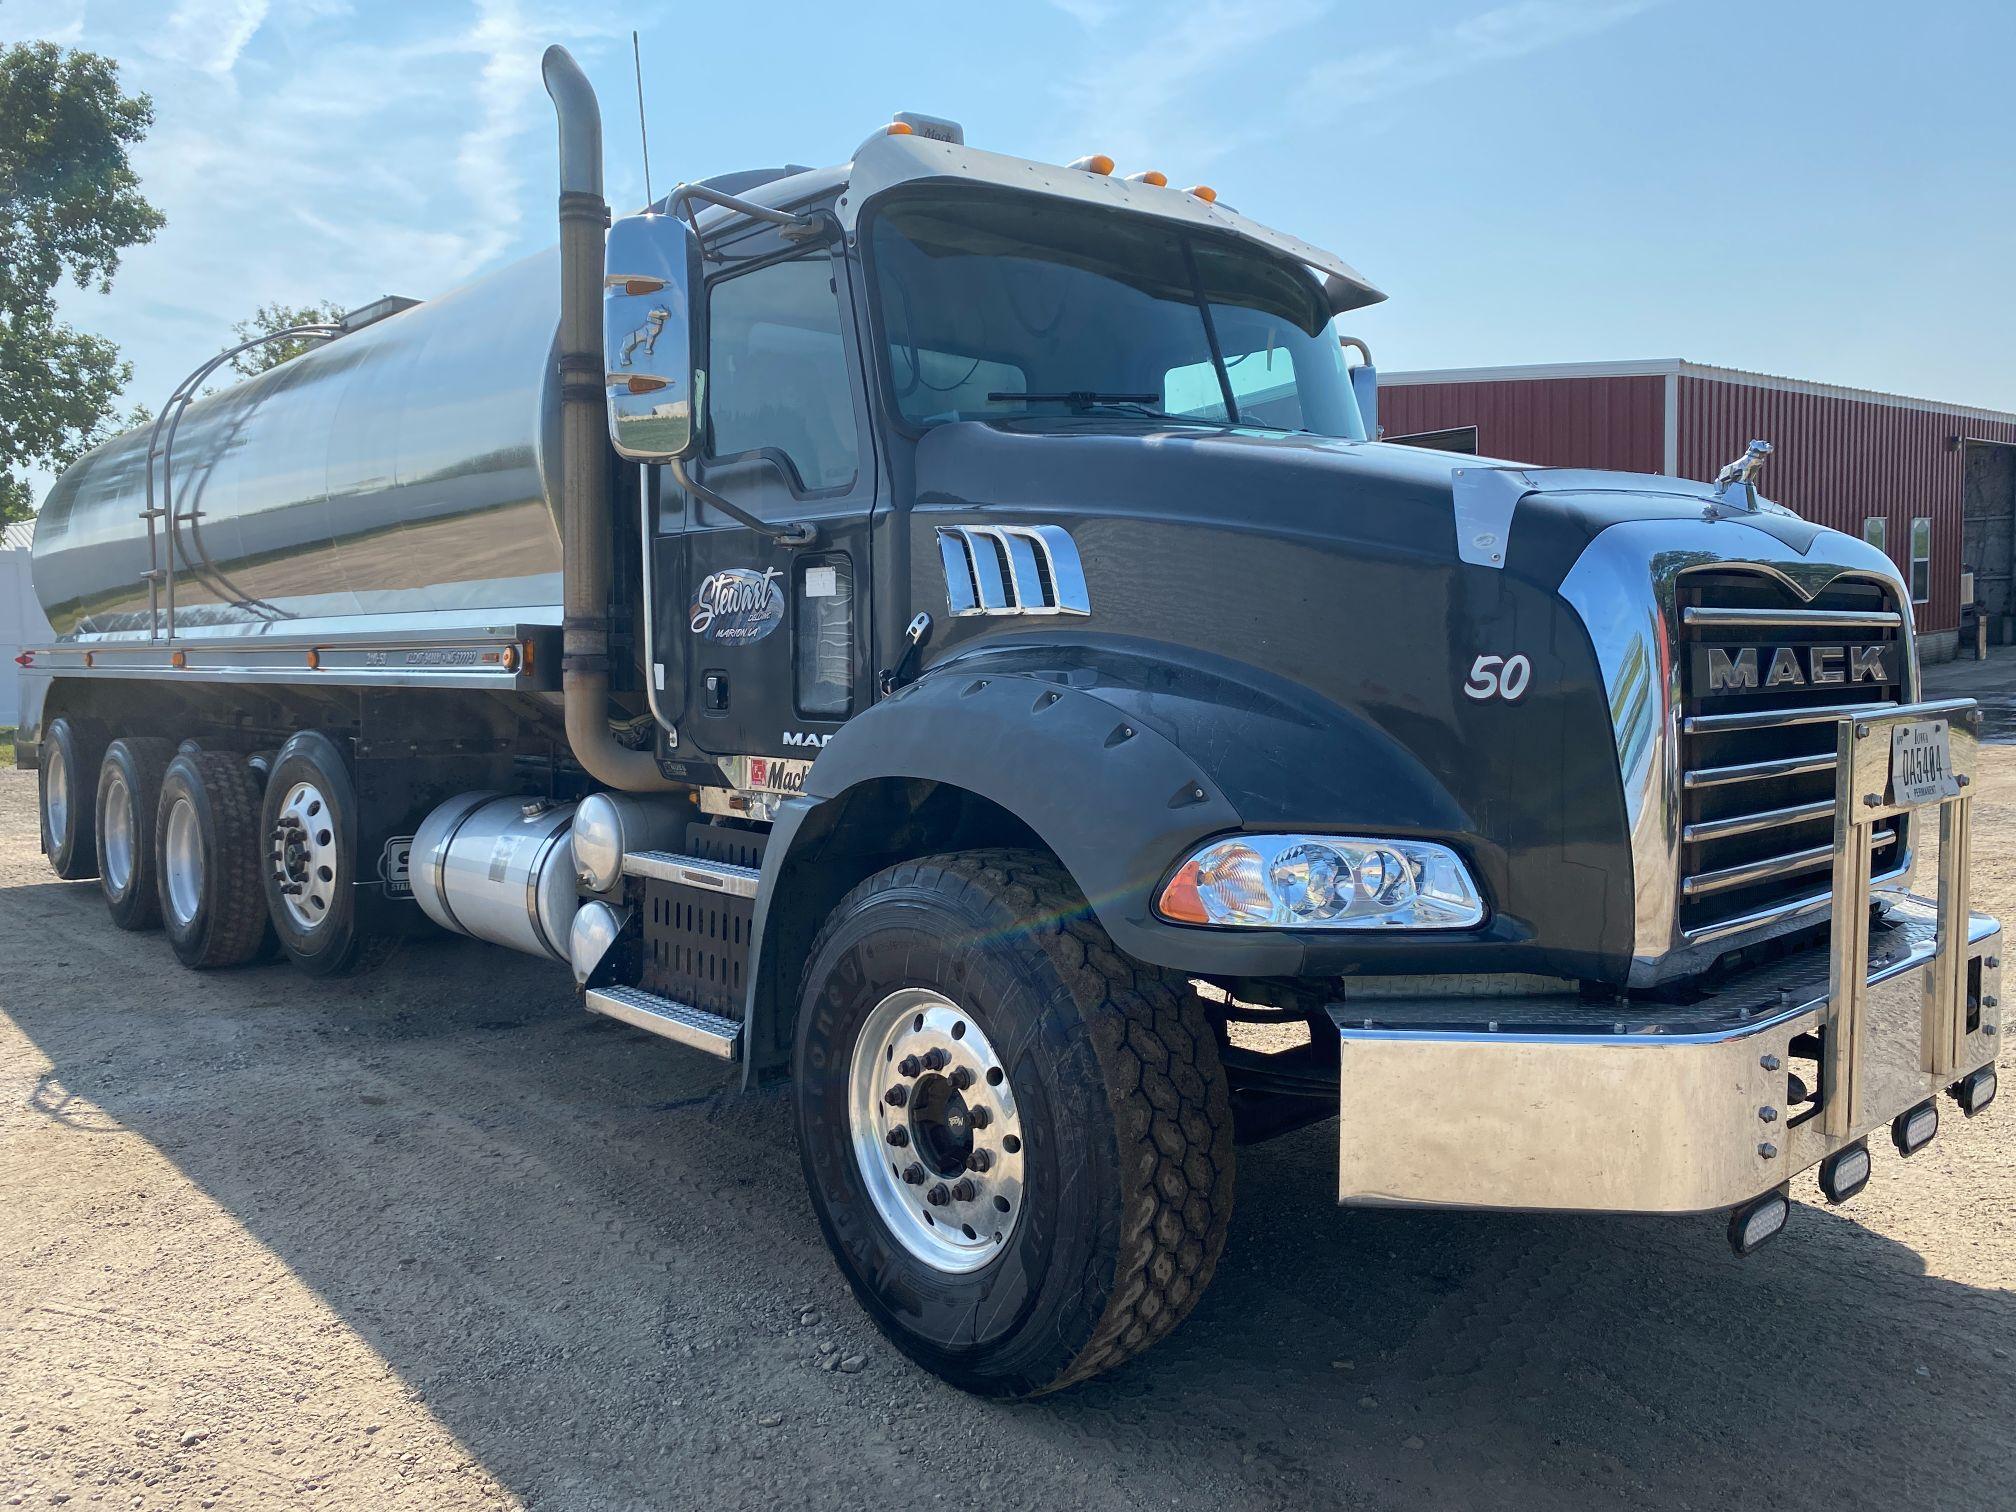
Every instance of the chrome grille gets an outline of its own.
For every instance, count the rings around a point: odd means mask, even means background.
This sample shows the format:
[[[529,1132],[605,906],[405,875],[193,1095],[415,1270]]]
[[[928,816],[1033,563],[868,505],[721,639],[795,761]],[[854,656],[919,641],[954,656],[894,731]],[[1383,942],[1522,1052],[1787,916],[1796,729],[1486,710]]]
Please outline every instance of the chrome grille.
[[[1810,601],[1773,573],[1716,566],[1683,573],[1678,582],[1682,855],[1679,919],[1681,936],[1692,944],[1728,936],[1825,905],[1831,881],[1836,720],[1844,715],[1892,706],[1910,698],[1910,644],[1906,621],[1889,584],[1875,578],[1838,578]],[[1845,647],[1848,662],[1858,647],[1893,646],[1880,676],[1861,681],[1717,691],[1701,673],[1696,647]],[[1879,879],[1902,873],[1906,858],[1905,820],[1878,829],[1874,867]]]

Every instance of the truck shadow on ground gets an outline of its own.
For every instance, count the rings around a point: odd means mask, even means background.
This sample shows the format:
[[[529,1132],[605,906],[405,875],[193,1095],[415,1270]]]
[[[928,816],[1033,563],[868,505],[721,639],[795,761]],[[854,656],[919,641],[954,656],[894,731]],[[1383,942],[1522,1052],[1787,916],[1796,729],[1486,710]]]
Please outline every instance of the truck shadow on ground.
[[[1997,1425],[2016,1386],[2016,1295],[1929,1278],[1916,1251],[1811,1205],[1763,1255],[1740,1263],[1723,1248],[1719,1221],[1347,1213],[1332,1206],[1332,1127],[1241,1151],[1239,1215],[1220,1272],[1197,1312],[1169,1341],[1118,1374],[1035,1404],[981,1403],[943,1387],[881,1343],[834,1272],[802,1193],[784,1093],[739,1094],[723,1070],[576,1009],[564,971],[455,941],[414,942],[391,970],[350,982],[310,983],[278,964],[201,977],[177,970],[161,939],[110,931],[88,887],[0,889],[0,923],[58,943],[0,961],[0,1005],[48,1062],[25,1113],[81,1133],[117,1126],[147,1140],[374,1348],[491,1474],[536,1506],[730,1505],[788,1497],[818,1505],[906,1505],[951,1490],[977,1505],[1557,1505],[1624,1498],[1638,1505],[2008,1505],[2011,1476]],[[1876,1181],[1906,1178],[1885,1158]]]

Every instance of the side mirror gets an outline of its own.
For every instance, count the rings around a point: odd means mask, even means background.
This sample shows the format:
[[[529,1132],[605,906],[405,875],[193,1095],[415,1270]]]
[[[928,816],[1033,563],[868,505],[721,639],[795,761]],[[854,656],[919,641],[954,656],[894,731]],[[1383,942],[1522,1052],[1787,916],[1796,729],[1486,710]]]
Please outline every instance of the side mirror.
[[[611,440],[618,453],[628,460],[663,463],[687,457],[698,444],[705,374],[694,362],[705,346],[696,294],[702,287],[699,244],[689,224],[678,216],[641,214],[620,218],[610,227],[605,254],[604,353]]]

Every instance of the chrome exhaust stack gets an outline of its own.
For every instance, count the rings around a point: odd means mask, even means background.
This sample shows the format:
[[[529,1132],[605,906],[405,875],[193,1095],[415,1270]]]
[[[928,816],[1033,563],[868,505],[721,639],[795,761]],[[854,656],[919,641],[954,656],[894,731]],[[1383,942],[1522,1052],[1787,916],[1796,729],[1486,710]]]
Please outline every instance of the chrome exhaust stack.
[[[621,746],[609,729],[609,600],[614,546],[601,322],[605,231],[610,219],[603,188],[601,120],[592,85],[566,48],[554,45],[543,54],[542,77],[555,108],[558,127],[561,290],[558,369],[561,388],[561,506],[563,561],[563,703],[567,741],[580,765],[595,779],[626,792],[664,792],[681,787],[659,772],[653,752]]]

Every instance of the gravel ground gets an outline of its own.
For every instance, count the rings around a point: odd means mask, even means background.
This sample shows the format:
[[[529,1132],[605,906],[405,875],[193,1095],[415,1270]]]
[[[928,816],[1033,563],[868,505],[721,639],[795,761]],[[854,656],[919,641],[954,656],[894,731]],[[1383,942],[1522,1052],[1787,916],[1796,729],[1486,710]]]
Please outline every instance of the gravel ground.
[[[623,1508],[652,1506],[1267,1507],[1998,1507],[2016,1504],[2008,1419],[2016,1391],[2016,1106],[1948,1130],[1908,1167],[1879,1148],[1873,1185],[1844,1215],[1824,1209],[1809,1178],[1788,1233],[1747,1263],[1729,1256],[1717,1221],[1387,1215],[1335,1209],[1329,1128],[1241,1152],[1238,1217],[1215,1285],[1176,1336],[1120,1373],[1035,1405],[995,1406],[944,1389],[881,1343],[832,1268],[802,1194],[783,1096],[734,1094],[721,1068],[576,1009],[565,972],[467,942],[419,943],[361,982],[316,984],[277,964],[199,977],[178,968],[161,937],[114,931],[92,885],[54,882],[36,851],[32,775],[0,771],[0,1505]],[[1982,905],[2016,915],[2016,748],[1990,751],[1976,819]]]

